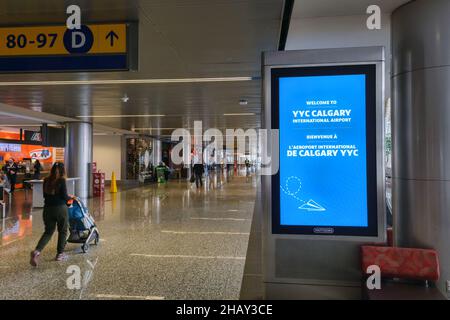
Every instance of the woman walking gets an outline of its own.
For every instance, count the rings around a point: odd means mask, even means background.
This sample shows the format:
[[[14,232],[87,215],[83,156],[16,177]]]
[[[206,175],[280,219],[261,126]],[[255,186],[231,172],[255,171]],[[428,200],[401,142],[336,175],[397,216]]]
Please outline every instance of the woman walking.
[[[44,179],[43,187],[45,200],[44,204],[43,219],[44,219],[45,231],[38,243],[34,251],[31,252],[30,264],[37,267],[39,258],[41,252],[50,240],[56,228],[58,229],[58,239],[56,261],[62,261],[66,259],[66,256],[63,252],[66,244],[68,224],[68,215],[67,202],[74,197],[67,194],[64,164],[56,162],[53,166],[49,176]]]

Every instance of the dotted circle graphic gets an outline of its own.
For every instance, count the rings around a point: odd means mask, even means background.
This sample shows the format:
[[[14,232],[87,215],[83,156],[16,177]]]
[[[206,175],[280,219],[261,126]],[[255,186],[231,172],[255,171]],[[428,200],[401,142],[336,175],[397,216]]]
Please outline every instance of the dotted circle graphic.
[[[289,196],[293,197],[293,198],[302,202],[306,202],[297,196],[301,190],[302,186],[301,180],[297,177],[295,176],[291,176],[287,178],[285,183],[285,187],[281,186],[280,187],[283,192]],[[298,183],[298,187],[296,191],[292,191],[289,186],[291,181],[297,181]]]

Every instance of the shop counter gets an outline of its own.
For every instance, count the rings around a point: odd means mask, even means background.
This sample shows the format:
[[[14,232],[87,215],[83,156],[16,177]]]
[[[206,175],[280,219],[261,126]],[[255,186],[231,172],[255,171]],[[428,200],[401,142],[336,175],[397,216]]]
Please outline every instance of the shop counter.
[[[32,206],[34,208],[40,208],[44,207],[43,186],[43,181],[45,180],[29,180],[26,182],[30,183],[33,187]],[[68,194],[76,195],[75,194],[75,187],[76,181],[80,180],[79,176],[74,178],[66,178],[67,190]]]
[[[34,172],[26,173],[22,172],[18,172],[16,176],[16,188],[26,188],[29,181],[33,179]],[[46,176],[51,172],[47,171],[41,171],[41,177],[44,177]]]

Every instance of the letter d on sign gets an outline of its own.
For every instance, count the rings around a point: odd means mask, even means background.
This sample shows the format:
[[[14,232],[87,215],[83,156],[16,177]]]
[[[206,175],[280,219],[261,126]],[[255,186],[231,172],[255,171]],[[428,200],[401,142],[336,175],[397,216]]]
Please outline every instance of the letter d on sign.
[[[381,10],[379,6],[377,5],[370,5],[367,9],[367,14],[371,14],[370,15],[367,20],[367,28],[370,30],[380,30],[381,28]]]
[[[77,31],[72,33],[72,48],[80,48],[84,46],[86,42],[86,37],[84,33]],[[76,40],[80,39],[79,40],[79,41]]]
[[[371,290],[376,290],[374,289],[380,290],[381,288],[381,271],[379,266],[375,265],[372,265],[367,268],[366,272],[367,274],[371,274],[367,279],[366,284],[368,289]]]

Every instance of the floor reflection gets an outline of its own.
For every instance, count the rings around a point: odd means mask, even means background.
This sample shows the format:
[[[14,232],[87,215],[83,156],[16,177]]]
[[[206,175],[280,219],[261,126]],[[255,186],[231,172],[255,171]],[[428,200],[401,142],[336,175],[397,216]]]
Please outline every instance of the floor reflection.
[[[29,216],[25,218],[21,216],[13,216],[2,220],[1,238],[0,245],[2,246],[7,245],[14,242],[19,240],[32,233],[32,217]]]
[[[31,211],[32,209],[30,196],[22,190],[16,192],[10,201],[8,197],[5,197],[6,216],[5,219],[0,219],[1,223],[0,236],[0,246],[5,246],[19,240],[32,233],[32,218]]]

